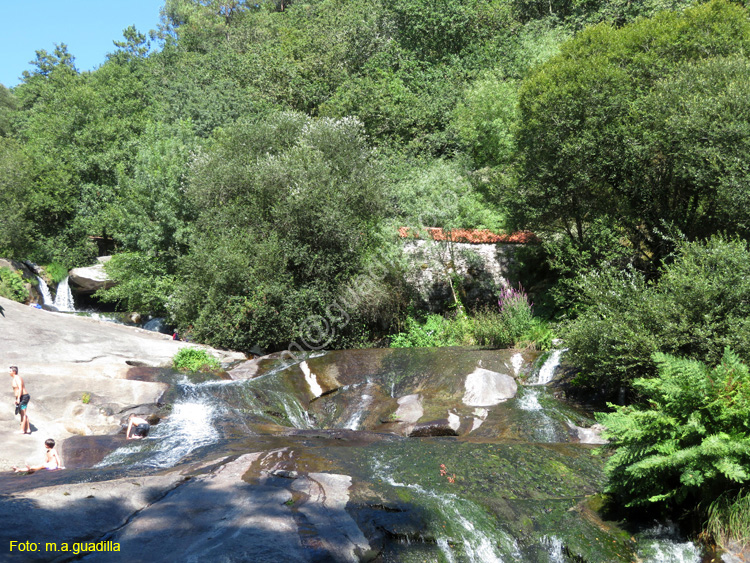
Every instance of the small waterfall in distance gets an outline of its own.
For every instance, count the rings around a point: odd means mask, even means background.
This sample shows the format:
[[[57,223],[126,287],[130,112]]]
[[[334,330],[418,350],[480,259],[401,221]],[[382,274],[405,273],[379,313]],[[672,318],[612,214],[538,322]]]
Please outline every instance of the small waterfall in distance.
[[[76,312],[73,296],[69,286],[69,277],[66,276],[58,285],[56,295],[53,305],[58,311],[67,312]]]
[[[42,305],[52,305],[53,301],[50,290],[47,284],[44,279],[37,275],[36,277],[38,282],[38,289],[42,297]]]
[[[539,371],[535,381],[529,383],[533,385],[545,385],[551,382],[554,376],[556,370],[560,363],[560,359],[562,355],[567,349],[563,349],[561,350],[554,350],[546,360]]]

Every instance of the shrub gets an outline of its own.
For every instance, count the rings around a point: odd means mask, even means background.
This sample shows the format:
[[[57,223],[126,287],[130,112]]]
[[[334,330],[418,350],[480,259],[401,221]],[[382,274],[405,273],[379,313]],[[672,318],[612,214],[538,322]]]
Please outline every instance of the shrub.
[[[477,345],[490,348],[520,347],[525,348],[550,349],[553,333],[547,322],[533,317],[531,313],[531,305],[523,291],[512,289],[503,290],[500,299],[500,311],[485,309],[477,311],[472,318],[460,313],[453,318],[447,318],[436,314],[428,315],[423,322],[412,316],[408,317],[405,323],[405,330],[392,337],[391,347],[416,347],[463,346]]]
[[[527,295],[519,285],[519,289],[515,289],[511,287],[504,288],[500,293],[498,300],[499,311],[502,321],[506,326],[508,331],[509,337],[513,343],[519,341],[523,334],[528,331],[533,323],[532,305],[529,301]]]
[[[194,372],[203,371],[215,371],[221,368],[219,361],[203,349],[193,348],[181,348],[173,359],[173,367],[180,371]]]
[[[581,369],[576,381],[579,385],[595,387],[613,396],[621,386],[628,387],[634,378],[654,376],[656,369],[653,358],[658,351],[716,364],[720,361],[725,347],[730,346],[746,361],[750,358],[750,253],[747,242],[739,240],[728,241],[715,237],[705,242],[682,243],[672,261],[661,269],[659,280],[649,281],[635,270],[619,271],[611,269],[588,275],[581,282],[584,307],[578,318],[568,323],[565,338],[570,350],[567,360]]]
[[[466,319],[464,318],[452,321],[438,314],[430,314],[422,324],[412,316],[407,317],[405,324],[405,331],[394,336],[391,341],[391,347],[397,348],[402,347],[434,347],[460,345],[464,343]]]
[[[68,276],[69,272],[67,268],[63,265],[59,263],[53,263],[43,267],[48,276],[51,281],[55,283],[58,283]]]
[[[508,327],[499,313],[495,311],[485,310],[481,310],[476,312],[472,319],[472,331],[477,344],[481,346],[492,348],[501,348],[510,346],[513,344]]]
[[[29,299],[30,295],[23,278],[20,274],[8,268],[0,268],[0,296],[22,303],[24,303]]]
[[[597,420],[606,426],[605,437],[611,440],[608,448],[615,451],[606,464],[609,481],[608,490],[628,507],[653,506],[675,511],[685,509],[694,513],[697,505],[710,506],[724,495],[735,493],[750,481],[750,372],[736,354],[726,349],[719,365],[712,369],[700,362],[658,353],[653,357],[659,372],[655,378],[639,378],[632,383],[642,395],[644,404],[637,406],[610,406],[615,409],[613,413],[597,413]],[[714,503],[714,529],[727,512]]]

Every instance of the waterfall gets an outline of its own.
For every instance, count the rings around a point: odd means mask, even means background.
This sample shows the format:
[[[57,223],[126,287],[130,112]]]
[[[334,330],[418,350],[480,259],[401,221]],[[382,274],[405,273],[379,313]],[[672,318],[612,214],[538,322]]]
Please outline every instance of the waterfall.
[[[560,359],[562,355],[568,349],[564,349],[560,350],[554,350],[546,360],[539,371],[536,380],[529,384],[544,385],[552,381],[556,370],[560,363]]]
[[[357,430],[359,426],[362,417],[372,401],[373,401],[373,396],[366,393],[361,394],[361,401],[356,411],[345,424],[344,428],[352,430]],[[372,383],[368,378],[364,391],[368,391],[372,387]]]
[[[546,393],[546,389],[539,386],[524,386],[522,395],[517,402],[519,408],[530,413],[530,417],[533,422],[532,426],[534,439],[543,443],[552,443],[560,441],[557,434],[555,421],[547,414],[539,400],[541,394]]]
[[[172,467],[198,448],[216,443],[221,435],[213,423],[220,409],[210,392],[206,392],[210,385],[189,383],[184,381],[177,384],[182,398],[173,405],[172,412],[160,424],[153,426],[147,438],[130,442],[107,456],[95,467],[103,467],[124,464],[130,466],[140,466],[162,468]]]
[[[58,285],[55,299],[53,305],[58,311],[67,312],[76,312],[73,296],[69,286],[69,277],[66,276]]]
[[[52,305],[53,301],[49,288],[45,281],[40,276],[36,276],[38,283],[38,289],[42,297],[42,305]]]
[[[674,524],[658,524],[649,529],[637,534],[638,540],[638,557],[645,563],[698,563],[702,560],[699,549],[692,543],[682,538]]]

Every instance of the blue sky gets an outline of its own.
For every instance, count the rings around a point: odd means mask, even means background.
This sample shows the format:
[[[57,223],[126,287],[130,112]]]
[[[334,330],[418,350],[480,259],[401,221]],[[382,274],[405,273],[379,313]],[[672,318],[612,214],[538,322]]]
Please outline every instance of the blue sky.
[[[142,34],[156,28],[159,21],[159,11],[165,0],[0,0],[0,83],[8,87],[17,85],[22,72],[33,68],[27,63],[35,59],[35,51],[44,49],[52,53],[55,44],[65,43],[75,59],[76,68],[80,71],[92,70],[104,63],[106,54],[114,51],[113,40],[122,40],[122,30],[133,24]]]

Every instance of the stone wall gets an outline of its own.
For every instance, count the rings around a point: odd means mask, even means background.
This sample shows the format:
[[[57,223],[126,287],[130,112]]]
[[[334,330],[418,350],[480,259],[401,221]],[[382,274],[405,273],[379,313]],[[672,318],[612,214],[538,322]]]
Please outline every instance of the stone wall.
[[[507,279],[509,268],[520,245],[516,244],[474,244],[455,242],[442,242],[431,240],[409,239],[404,242],[403,246],[409,265],[407,280],[421,301],[423,306],[433,312],[443,311],[454,302],[449,282],[449,276],[460,279],[460,283],[456,290],[460,292],[461,298],[465,305],[488,304],[494,303],[499,289],[508,285]]]

